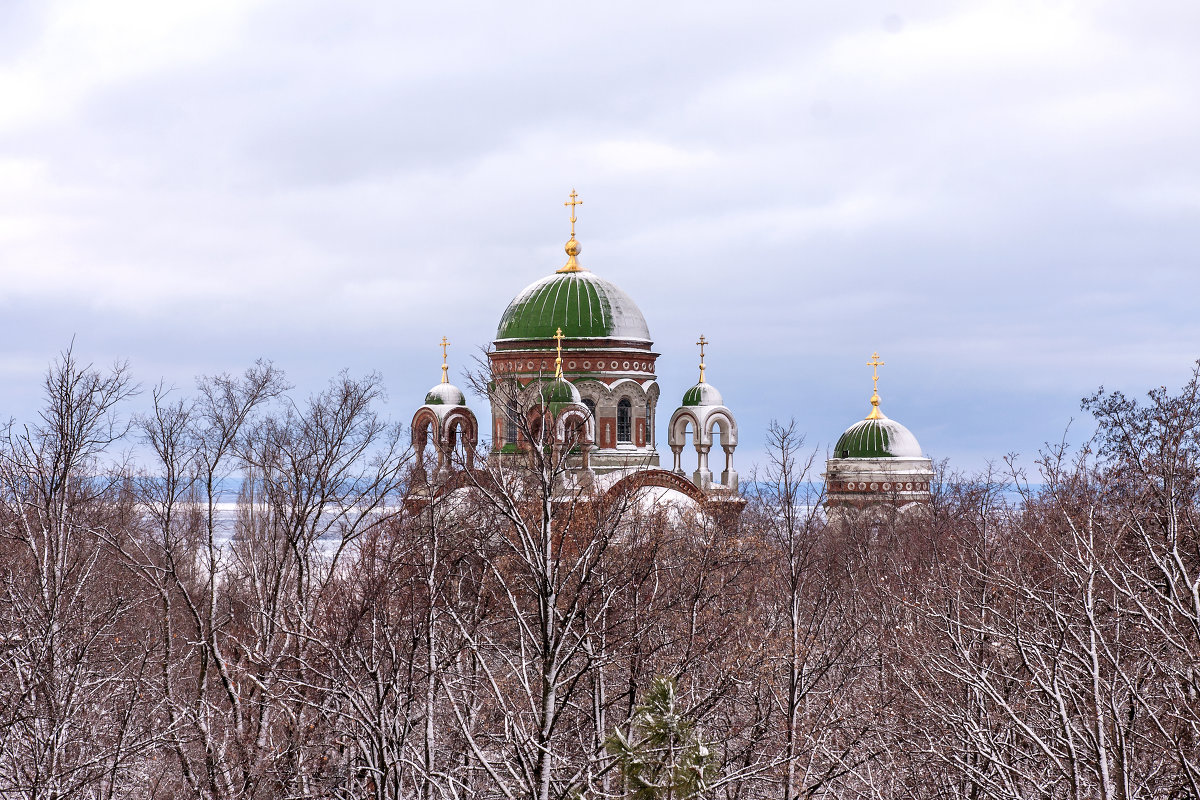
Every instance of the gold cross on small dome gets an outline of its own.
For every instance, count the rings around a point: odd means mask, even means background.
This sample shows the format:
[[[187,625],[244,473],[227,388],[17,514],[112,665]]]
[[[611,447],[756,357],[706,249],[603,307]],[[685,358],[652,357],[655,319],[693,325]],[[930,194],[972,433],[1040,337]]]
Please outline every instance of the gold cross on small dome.
[[[447,349],[450,343],[447,338],[443,335],[440,345],[442,352],[443,358],[441,383],[446,384],[448,383]]]
[[[878,367],[886,364],[879,359],[878,351],[873,353],[871,361],[867,362],[867,366],[873,367],[873,394],[871,398],[872,410],[866,419],[881,419],[883,416],[879,409],[880,401],[877,389],[878,385]]]
[[[699,366],[700,372],[699,383],[705,383],[705,354],[704,347],[709,343],[702,334],[696,344],[700,346],[700,362]]]
[[[562,340],[565,338],[561,328],[558,328],[553,338],[556,340],[556,348],[557,352],[556,363],[556,369],[555,378],[563,378],[562,365]]]

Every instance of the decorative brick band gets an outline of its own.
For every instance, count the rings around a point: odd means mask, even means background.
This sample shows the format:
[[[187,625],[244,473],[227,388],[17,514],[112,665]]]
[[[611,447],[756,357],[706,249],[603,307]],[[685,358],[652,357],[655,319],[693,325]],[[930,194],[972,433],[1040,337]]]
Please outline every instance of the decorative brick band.
[[[853,481],[830,481],[827,488],[827,492],[860,492],[864,493],[895,492],[929,492],[929,483],[924,481],[877,481],[873,482]]]
[[[654,375],[658,353],[651,352],[648,345],[641,348],[623,349],[610,346],[600,348],[563,346],[563,369],[565,373],[577,375],[593,375],[607,373],[622,373]],[[494,373],[506,375],[543,375],[554,372],[555,347],[535,348],[527,344],[523,349],[495,350],[488,356]]]
[[[586,374],[594,374],[600,372],[624,372],[653,374],[655,369],[655,360],[606,357],[572,357],[564,352],[563,367],[565,373]],[[554,358],[547,358],[540,355],[534,358],[493,358],[492,362],[493,370],[499,374],[534,374],[554,371]]]

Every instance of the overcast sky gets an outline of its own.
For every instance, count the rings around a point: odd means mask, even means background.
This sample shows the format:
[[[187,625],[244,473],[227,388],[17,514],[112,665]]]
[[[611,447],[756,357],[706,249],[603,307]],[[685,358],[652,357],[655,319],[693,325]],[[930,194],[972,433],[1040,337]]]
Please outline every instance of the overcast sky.
[[[661,357],[660,439],[677,398],[696,380],[696,336],[711,339],[708,374],[740,421],[743,474],[758,456],[769,419],[795,417],[811,444],[825,446],[869,409],[871,351],[880,351],[883,410],[912,429],[928,453],[969,471],[1012,450],[1030,458],[1079,414],[1079,399],[1100,384],[1134,393],[1184,383],[1200,350],[1196,256],[1200,242],[1200,4],[1143,2],[644,3],[166,2],[0,0],[0,417],[29,417],[46,364],[74,337],[78,354],[100,363],[127,357],[139,381],[190,386],[198,374],[241,370],[259,356],[273,359],[305,393],[343,368],[383,373],[392,415],[406,422],[439,372],[438,339],[450,337],[453,376],[488,342],[510,297],[563,263],[567,192],[578,188],[581,263],[624,288],[641,305]]]

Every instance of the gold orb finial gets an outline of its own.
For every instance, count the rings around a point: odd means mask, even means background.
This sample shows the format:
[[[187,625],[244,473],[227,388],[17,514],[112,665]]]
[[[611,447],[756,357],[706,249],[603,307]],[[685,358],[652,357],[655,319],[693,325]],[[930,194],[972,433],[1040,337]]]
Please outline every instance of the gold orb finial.
[[[570,207],[571,213],[570,219],[571,227],[570,238],[564,247],[568,257],[568,262],[557,271],[562,273],[582,271],[583,269],[578,263],[576,258],[581,251],[581,246],[575,237],[575,224],[577,219],[575,206],[584,204],[577,199],[577,193],[573,187],[570,196],[570,200],[563,205]]]
[[[873,353],[871,361],[867,362],[867,366],[873,367],[873,393],[870,401],[873,408],[866,418],[868,420],[880,419],[884,418],[880,408],[880,398],[877,391],[878,385],[878,366],[885,366],[885,362],[880,361],[877,351]]]
[[[709,343],[702,333],[697,343],[700,348],[700,361],[699,368],[700,370],[699,383],[705,383],[705,355],[704,348]]]

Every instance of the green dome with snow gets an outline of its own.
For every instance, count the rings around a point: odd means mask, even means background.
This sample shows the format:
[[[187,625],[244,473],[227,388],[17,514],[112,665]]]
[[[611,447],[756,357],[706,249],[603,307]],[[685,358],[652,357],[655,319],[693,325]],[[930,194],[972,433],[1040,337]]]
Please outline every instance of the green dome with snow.
[[[558,377],[543,383],[539,390],[542,405],[553,414],[556,414],[568,405],[582,403],[581,397],[575,386],[563,377]]]
[[[693,386],[685,393],[681,405],[686,406],[723,406],[723,399],[720,393],[713,385],[706,382],[701,382]]]
[[[631,297],[614,284],[584,269],[555,273],[528,286],[511,301],[502,316],[496,334],[496,340],[551,339],[559,328],[570,338],[608,338],[650,341],[650,334],[644,316]]]
[[[870,418],[857,422],[845,431],[837,441],[833,454],[833,458],[922,458],[921,448],[916,438],[905,426],[878,413],[878,418]]]
[[[448,383],[439,383],[429,390],[425,398],[425,405],[441,405],[462,406],[466,406],[465,397],[462,391],[453,385]]]

